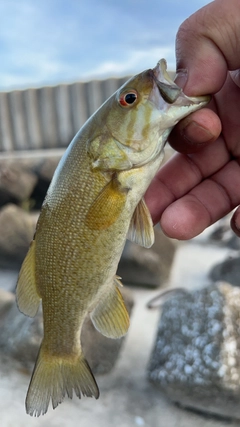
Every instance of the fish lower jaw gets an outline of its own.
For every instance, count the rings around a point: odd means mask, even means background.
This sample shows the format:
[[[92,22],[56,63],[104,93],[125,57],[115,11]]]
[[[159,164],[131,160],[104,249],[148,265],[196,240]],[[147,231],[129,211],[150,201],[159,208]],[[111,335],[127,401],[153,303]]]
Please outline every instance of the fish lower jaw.
[[[211,100],[211,96],[209,95],[200,96],[192,97],[188,97],[186,94],[185,97],[187,99],[194,104],[199,106],[199,108],[206,106],[210,101]]]
[[[186,115],[191,113],[206,106],[209,102],[211,98],[211,96],[209,96],[189,97],[182,92],[182,93],[176,101],[175,104],[169,107],[169,110],[176,111],[177,111],[177,108],[180,114],[181,109],[186,111]],[[180,120],[180,118],[177,119]]]

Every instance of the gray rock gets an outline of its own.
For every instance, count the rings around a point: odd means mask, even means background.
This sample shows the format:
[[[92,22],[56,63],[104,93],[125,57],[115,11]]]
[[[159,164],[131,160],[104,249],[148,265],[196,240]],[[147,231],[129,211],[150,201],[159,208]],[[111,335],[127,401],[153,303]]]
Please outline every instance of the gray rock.
[[[37,175],[42,178],[49,182],[51,181],[56,168],[59,162],[61,156],[55,156],[57,157],[51,156],[53,157],[46,158],[41,161],[38,165],[36,165],[34,169]]]
[[[158,287],[164,284],[168,280],[177,246],[176,242],[175,242],[164,235],[159,227],[155,227],[155,242],[152,247],[148,249],[140,246],[129,241],[126,244],[119,264],[117,273],[122,279],[124,283],[131,285],[153,287]]]
[[[19,361],[24,368],[31,368],[33,363],[36,359],[43,332],[43,326],[41,309],[35,318],[28,317],[19,312],[15,300],[15,295],[1,289],[0,292],[0,351],[4,354]]]
[[[14,294],[0,289],[0,352],[4,355],[19,361],[23,367],[30,370],[35,362],[43,336],[43,328],[42,312],[41,308],[35,318],[30,318],[20,313],[16,305]],[[84,353],[94,373],[99,373],[101,374],[109,372],[115,364],[122,346],[124,338],[117,340],[109,339],[100,334],[93,326],[89,317],[83,327],[81,339]],[[128,289],[122,287],[121,291],[129,313],[131,313],[133,303],[132,292]]]
[[[13,292],[15,291],[18,275],[18,270],[12,269],[8,268],[10,269],[0,269],[0,289],[2,289],[9,292]]]
[[[209,273],[209,277],[214,281],[225,281],[232,284],[236,286],[240,286],[240,257],[238,256],[236,257],[228,258],[224,261],[220,263],[213,266]]]
[[[234,233],[230,226],[230,220],[231,218],[228,214],[227,216],[219,220],[215,226],[213,231],[212,232],[209,236],[209,240],[211,243],[215,243],[219,246],[222,246],[230,248],[236,250],[240,250],[240,240],[238,236]]]
[[[160,322],[158,328],[156,341],[148,368],[148,378],[172,400],[186,407],[193,408],[208,413],[213,413],[220,416],[240,418],[240,326],[240,290],[226,283],[218,283],[192,293],[174,296],[164,304]]]
[[[16,169],[25,171],[29,172],[46,179],[51,180],[54,172],[59,161],[66,149],[45,149],[43,150],[34,150],[21,152],[13,152],[8,158],[6,155],[2,158],[0,154],[0,171],[7,167],[7,168],[15,170]]]
[[[16,162],[12,163],[7,161],[5,164],[0,163],[0,191],[7,192],[14,197],[19,201],[24,201],[28,199],[33,191],[37,181],[37,176],[30,170],[26,168],[22,167]]]
[[[13,293],[2,289],[0,289],[0,323],[1,327],[2,327],[3,319],[5,315],[9,310],[14,303],[15,301],[15,297]]]
[[[27,252],[30,243],[33,237],[38,216],[38,214],[32,214],[13,204],[8,204],[0,210],[0,267],[8,268],[10,266],[19,267],[21,264]]]
[[[8,203],[14,203],[30,210],[32,209],[36,210],[40,209],[54,172],[64,150],[46,150],[41,152],[25,152],[26,155],[2,159],[0,155],[0,206],[4,206]]]

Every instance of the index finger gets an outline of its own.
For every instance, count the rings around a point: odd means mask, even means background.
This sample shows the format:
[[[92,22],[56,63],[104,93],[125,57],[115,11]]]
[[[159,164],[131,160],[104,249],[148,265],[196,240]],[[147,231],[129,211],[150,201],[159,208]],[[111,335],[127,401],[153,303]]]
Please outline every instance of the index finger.
[[[151,183],[149,188],[146,193],[145,199],[155,225],[160,219],[162,214],[167,207],[176,200],[184,196],[193,188],[203,181],[207,177],[215,173],[230,161],[230,154],[226,148],[225,143],[222,137],[220,138],[197,153],[186,155],[177,153],[163,166],[161,168]]]

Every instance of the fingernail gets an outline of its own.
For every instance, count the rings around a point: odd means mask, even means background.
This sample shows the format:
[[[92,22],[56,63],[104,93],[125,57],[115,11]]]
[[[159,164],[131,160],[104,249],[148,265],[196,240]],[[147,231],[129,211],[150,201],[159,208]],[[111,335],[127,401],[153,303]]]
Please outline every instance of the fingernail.
[[[212,133],[208,130],[200,125],[196,122],[192,121],[186,125],[182,130],[182,134],[184,138],[190,142],[196,142],[199,144],[205,143],[214,139],[214,137]]]
[[[188,70],[186,69],[178,69],[176,73],[175,80],[174,80],[177,85],[182,88],[185,86],[188,78]]]
[[[239,207],[234,213],[231,219],[231,227],[235,234],[239,237],[240,237],[240,223],[239,219],[240,221],[239,214]]]
[[[240,87],[240,71],[239,69],[237,70],[229,71],[229,73],[234,83],[239,87]]]

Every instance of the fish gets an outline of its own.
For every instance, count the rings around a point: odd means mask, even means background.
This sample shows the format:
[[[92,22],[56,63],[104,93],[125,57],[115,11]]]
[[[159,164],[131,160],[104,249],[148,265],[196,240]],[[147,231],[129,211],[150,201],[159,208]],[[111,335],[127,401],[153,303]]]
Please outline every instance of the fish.
[[[127,238],[132,241],[145,247],[151,247],[154,241],[154,233],[152,219],[144,199],[144,193],[158,170],[164,155],[164,147],[170,132],[179,120],[209,103],[209,96],[187,97],[168,75],[166,61],[162,58],[153,69],[149,69],[131,78],[106,101],[86,122],[68,146],[54,174],[41,209],[34,236],[20,270],[16,291],[17,304],[21,312],[30,317],[35,317],[41,301],[43,316],[43,338],[32,375],[26,398],[26,413],[32,416],[39,416],[46,413],[51,402],[54,410],[66,397],[72,398],[74,391],[77,396],[99,397],[98,385],[82,351],[80,336],[85,318],[89,315],[96,329],[106,337],[117,339],[125,335],[129,327],[129,316],[120,291],[121,281],[115,273]]]

